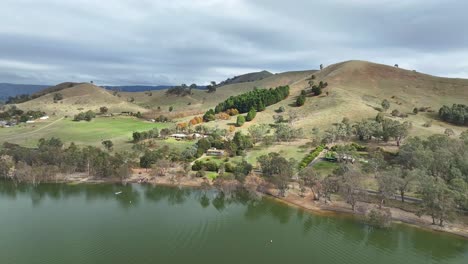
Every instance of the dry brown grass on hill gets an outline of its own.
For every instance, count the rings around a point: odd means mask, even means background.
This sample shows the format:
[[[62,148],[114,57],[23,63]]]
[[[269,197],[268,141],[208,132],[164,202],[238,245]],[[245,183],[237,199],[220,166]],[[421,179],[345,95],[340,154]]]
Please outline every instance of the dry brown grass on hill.
[[[63,100],[54,103],[54,96],[55,92],[46,94],[40,97],[18,105],[19,108],[25,110],[36,110],[40,109],[50,115],[55,114],[63,116],[64,115],[72,115],[84,111],[90,110],[98,112],[100,107],[104,106],[108,107],[109,111],[117,113],[124,111],[137,112],[143,112],[147,110],[133,103],[127,102],[125,98],[114,96],[111,92],[104,89],[88,83],[84,83],[82,84],[78,84],[72,87],[61,90],[58,92],[63,95]]]

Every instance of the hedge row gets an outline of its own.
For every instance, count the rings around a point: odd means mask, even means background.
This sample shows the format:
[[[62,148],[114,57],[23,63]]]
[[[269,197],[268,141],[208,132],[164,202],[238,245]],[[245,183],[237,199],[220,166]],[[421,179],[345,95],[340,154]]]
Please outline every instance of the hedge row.
[[[304,168],[310,163],[324,150],[325,146],[326,145],[320,145],[310,152],[307,156],[303,158],[299,165],[299,169],[303,169]]]

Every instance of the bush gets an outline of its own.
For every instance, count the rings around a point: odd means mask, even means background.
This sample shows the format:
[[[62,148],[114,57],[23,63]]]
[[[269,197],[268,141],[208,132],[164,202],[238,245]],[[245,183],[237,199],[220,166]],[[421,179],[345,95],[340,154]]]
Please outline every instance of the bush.
[[[299,169],[303,169],[304,168],[311,162],[323,151],[325,147],[324,145],[321,145],[319,146],[313,150],[305,157],[302,160],[299,164]]]
[[[244,116],[242,115],[238,115],[237,118],[236,125],[237,127],[241,127],[245,122],[246,121]]]
[[[80,121],[85,120],[89,122],[90,121],[97,116],[96,115],[93,111],[92,111],[90,110],[86,112],[82,112],[74,116],[74,121]]]
[[[296,106],[298,106],[299,107],[304,105],[306,100],[306,99],[305,95],[301,95],[297,98],[296,102]]]
[[[322,93],[322,88],[318,86],[313,86],[312,89],[312,93],[313,91],[314,95],[318,96],[319,95]]]
[[[391,113],[392,116],[397,117],[401,114],[400,113],[397,109],[394,109]]]
[[[468,125],[468,107],[467,105],[459,104],[453,104],[451,108],[448,108],[450,107],[444,105],[439,111],[439,117],[444,121],[458,125]]]
[[[192,170],[195,171],[201,171],[199,170],[208,171],[217,172],[219,168],[215,161],[211,161],[205,162],[197,160],[192,166]]]
[[[390,227],[391,223],[391,212],[388,208],[386,209],[372,209],[368,212],[366,216],[368,224],[372,225],[373,226],[381,228],[385,228]]]
[[[247,114],[246,119],[246,121],[250,122],[251,121],[256,117],[256,111],[253,107]]]

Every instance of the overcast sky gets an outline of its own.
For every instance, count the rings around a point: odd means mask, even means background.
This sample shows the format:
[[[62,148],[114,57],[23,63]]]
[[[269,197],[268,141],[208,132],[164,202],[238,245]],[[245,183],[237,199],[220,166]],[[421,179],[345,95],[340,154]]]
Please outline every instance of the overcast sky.
[[[0,82],[52,84],[67,81],[91,81],[103,85],[151,84],[206,83],[212,80],[220,81],[231,76],[258,70],[277,72],[295,70],[316,69],[321,62],[325,65],[352,59],[366,60],[393,65],[397,63],[402,67],[441,76],[468,78],[468,0],[332,0],[322,1],[304,0],[300,1],[288,0],[108,0],[0,0]]]

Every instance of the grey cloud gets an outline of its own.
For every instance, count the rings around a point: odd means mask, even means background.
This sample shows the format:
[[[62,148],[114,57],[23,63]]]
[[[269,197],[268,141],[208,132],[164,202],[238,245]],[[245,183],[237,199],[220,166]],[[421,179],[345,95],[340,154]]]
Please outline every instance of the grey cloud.
[[[464,1],[408,0],[404,1],[338,0],[327,1],[227,0],[194,1],[188,0],[158,1],[142,1],[116,0],[111,3],[86,0],[74,1],[42,0],[5,0],[0,3],[0,15],[2,19],[0,26],[0,82],[41,83],[54,83],[64,81],[86,81],[90,78],[101,84],[132,84],[205,83],[211,80],[221,80],[244,71],[267,69],[274,72],[316,68],[321,63],[328,64],[351,59],[361,59],[391,64],[395,63],[424,72],[437,75],[467,77],[468,65],[454,62],[468,60],[468,36],[467,31],[468,19],[464,12],[468,7]]]

